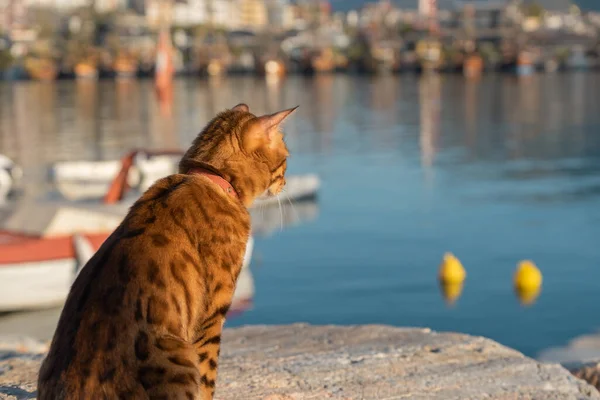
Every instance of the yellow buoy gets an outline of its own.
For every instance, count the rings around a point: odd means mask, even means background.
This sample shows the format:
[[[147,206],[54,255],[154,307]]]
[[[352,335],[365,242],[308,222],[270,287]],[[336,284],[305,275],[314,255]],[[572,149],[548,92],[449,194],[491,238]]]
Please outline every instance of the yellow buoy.
[[[464,282],[466,276],[466,272],[463,266],[459,260],[451,253],[447,252],[445,254],[439,270],[439,279],[442,283],[447,284],[458,284]]]
[[[541,292],[542,280],[543,280],[541,272],[533,262],[529,260],[525,260],[520,262],[514,275],[514,288],[517,296],[523,305],[529,305],[535,302]]]
[[[524,260],[519,263],[516,272],[514,276],[514,283],[515,287],[524,290],[532,291],[536,289],[539,289],[542,283],[542,275],[540,271],[537,267],[532,261],[528,260]]]

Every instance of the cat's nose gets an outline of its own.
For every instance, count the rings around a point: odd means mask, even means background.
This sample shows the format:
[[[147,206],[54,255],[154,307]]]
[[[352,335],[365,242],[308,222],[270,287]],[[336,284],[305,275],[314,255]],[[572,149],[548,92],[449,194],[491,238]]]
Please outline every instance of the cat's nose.
[[[263,193],[258,196],[259,199],[263,199],[269,197],[271,195],[270,188],[266,190]]]
[[[268,190],[268,195],[271,196],[277,196],[281,191],[281,187],[280,187],[277,185],[272,185]]]

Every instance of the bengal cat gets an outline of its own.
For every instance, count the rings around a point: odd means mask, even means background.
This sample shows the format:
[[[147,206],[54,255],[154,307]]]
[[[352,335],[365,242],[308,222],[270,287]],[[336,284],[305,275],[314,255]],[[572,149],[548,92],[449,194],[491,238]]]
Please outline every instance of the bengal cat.
[[[159,180],[132,206],[124,220],[83,268],[74,282],[61,315],[49,352],[41,367],[38,383],[39,400],[77,399],[212,399],[215,388],[222,327],[231,302],[250,232],[250,218],[247,209],[260,194],[277,195],[285,184],[286,161],[289,154],[279,126],[296,108],[258,117],[249,112],[248,105],[240,104],[219,114],[204,128],[180,161],[179,173]]]

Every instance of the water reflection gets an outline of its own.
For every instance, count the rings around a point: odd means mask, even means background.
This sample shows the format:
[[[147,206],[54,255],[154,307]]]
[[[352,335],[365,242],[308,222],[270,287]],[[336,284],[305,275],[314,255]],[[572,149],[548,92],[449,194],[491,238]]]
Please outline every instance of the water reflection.
[[[486,76],[479,82],[427,74],[419,79],[387,76],[375,79],[355,79],[324,74],[313,79],[293,78],[266,85],[263,79],[246,78],[175,81],[172,116],[160,112],[161,106],[154,93],[151,81],[119,80],[112,82],[85,80],[74,82],[1,84],[0,89],[0,151],[17,161],[27,172],[27,194],[38,195],[49,189],[45,177],[48,165],[59,160],[87,159],[94,160],[118,159],[129,149],[136,147],[163,148],[183,148],[191,141],[203,124],[219,111],[241,101],[251,103],[254,113],[263,113],[300,103],[299,115],[286,126],[287,139],[296,154],[330,155],[347,153],[374,154],[389,150],[407,154],[411,152],[411,139],[418,135],[421,163],[427,182],[439,168],[449,169],[476,184],[498,181],[493,190],[467,196],[478,201],[487,201],[491,196],[508,201],[553,202],[599,196],[600,187],[599,170],[600,137],[590,127],[598,123],[599,116],[594,107],[598,100],[599,77],[593,74],[567,74],[547,76],[533,76],[524,81],[502,76]],[[521,186],[505,192],[503,183],[531,179],[549,184],[529,187]],[[554,179],[561,179],[566,175],[577,177],[577,181],[565,186],[551,185]],[[443,149],[446,157],[437,161],[437,155]]]
[[[533,288],[527,288],[517,287],[514,289],[517,297],[520,302],[523,306],[529,306],[533,305],[539,296],[541,292],[541,287]]]
[[[420,139],[422,159],[422,164],[426,172],[430,172],[433,164],[440,132],[441,87],[441,76],[436,74],[434,75],[426,75],[420,79],[419,84],[420,118]]]
[[[319,173],[324,185],[317,205],[309,203],[283,208],[283,220],[294,224],[297,217],[312,222],[279,233],[281,216],[277,209],[265,214],[264,225],[258,232],[257,247],[264,263],[254,277],[258,294],[254,310],[241,316],[238,323],[280,323],[302,321],[317,323],[356,323],[371,322],[423,326],[486,335],[530,354],[596,328],[599,322],[590,319],[600,295],[592,283],[597,281],[598,239],[600,235],[600,113],[596,112],[600,93],[600,74],[533,75],[526,80],[488,74],[477,81],[467,81],[457,76],[355,78],[348,76],[293,77],[269,83],[255,77],[200,80],[175,79],[171,114],[161,112],[150,81],[115,81],[0,84],[0,150],[25,168],[25,198],[39,198],[53,189],[45,177],[48,166],[60,160],[117,160],[132,148],[186,148],[202,126],[220,110],[246,101],[256,115],[299,104],[300,108],[284,128],[291,152],[290,173]],[[526,310],[515,303],[509,272],[517,259],[530,256],[544,264],[546,283],[543,294]],[[444,251],[457,251],[469,269],[468,291],[446,291],[447,298],[454,303],[451,312],[440,300],[435,274],[436,261]],[[566,321],[559,329],[548,321]],[[523,334],[513,335],[517,324]]]
[[[119,158],[124,149],[148,143],[154,147],[184,147],[208,119],[221,110],[239,101],[248,101],[255,113],[264,113],[286,106],[300,104],[299,117],[287,126],[290,141],[299,141],[301,151],[324,154],[334,151],[378,151],[384,148],[397,148],[401,137],[417,128],[424,167],[433,166],[440,148],[462,147],[469,157],[462,161],[472,162],[476,160],[561,159],[567,155],[598,151],[599,140],[586,131],[585,126],[598,119],[593,107],[598,96],[592,89],[599,82],[596,75],[573,74],[547,77],[535,75],[530,81],[518,82],[508,77],[490,76],[479,82],[459,80],[436,75],[425,76],[417,80],[387,76],[371,80],[353,80],[349,77],[319,76],[314,79],[293,78],[268,85],[262,79],[250,78],[218,79],[203,81],[176,80],[172,117],[163,115],[150,82],[127,80],[108,82],[81,81],[77,82],[3,84],[0,138],[3,151],[26,167],[60,159],[82,158],[82,154],[97,159]],[[334,134],[339,125],[349,129],[346,135],[355,136],[355,143],[344,143],[348,139],[334,141]],[[28,149],[18,154],[24,143],[29,143]],[[99,148],[107,151],[95,155]],[[303,138],[296,137],[301,130]]]
[[[464,285],[463,283],[446,283],[440,282],[440,288],[442,296],[448,306],[454,306],[456,302],[460,297],[463,291]]]

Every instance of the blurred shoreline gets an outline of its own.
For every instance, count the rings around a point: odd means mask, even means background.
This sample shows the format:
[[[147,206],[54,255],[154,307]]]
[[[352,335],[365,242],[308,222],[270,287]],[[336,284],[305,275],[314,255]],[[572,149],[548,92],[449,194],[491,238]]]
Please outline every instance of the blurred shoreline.
[[[364,3],[360,8],[348,11],[336,10],[330,2],[321,0],[290,1],[218,0],[186,2],[150,1],[125,2],[81,1],[59,6],[24,4],[11,0],[0,6],[6,17],[0,20],[0,79],[13,80],[97,79],[102,78],[129,79],[155,76],[158,70],[171,69],[177,75],[203,77],[212,76],[247,75],[279,77],[292,74],[308,75],[337,73],[366,74],[425,72],[459,73],[471,78],[492,71],[528,75],[537,70],[550,72],[600,68],[600,12],[582,9],[568,2],[558,7],[545,2],[530,4],[513,1],[456,2],[449,6],[426,1],[398,6],[388,0]]]

